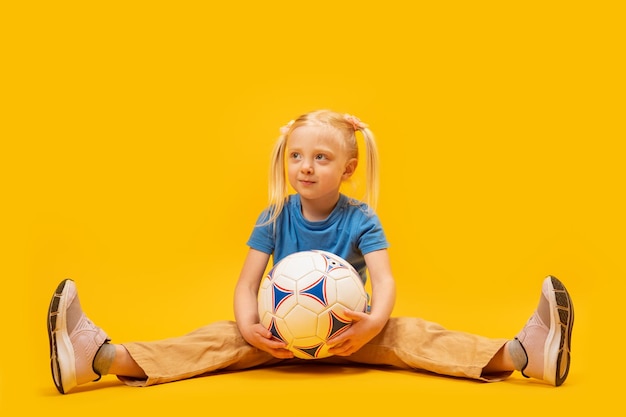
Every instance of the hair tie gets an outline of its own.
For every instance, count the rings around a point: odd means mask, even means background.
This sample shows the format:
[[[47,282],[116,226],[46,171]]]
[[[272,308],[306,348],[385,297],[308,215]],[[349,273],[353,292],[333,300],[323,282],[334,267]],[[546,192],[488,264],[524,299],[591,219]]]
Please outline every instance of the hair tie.
[[[354,130],[355,131],[364,129],[368,127],[368,125],[364,123],[358,118],[354,116],[349,114],[344,114],[344,119],[351,124]]]
[[[290,127],[293,125],[294,121],[295,120],[291,120],[285,125],[280,128],[280,131],[281,135],[286,135],[289,131]]]

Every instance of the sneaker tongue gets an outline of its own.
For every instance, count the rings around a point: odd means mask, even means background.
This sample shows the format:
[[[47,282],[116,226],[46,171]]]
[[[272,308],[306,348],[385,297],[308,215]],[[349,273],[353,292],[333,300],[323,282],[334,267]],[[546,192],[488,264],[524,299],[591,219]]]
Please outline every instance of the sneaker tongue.
[[[543,325],[548,326],[550,325],[550,305],[548,300],[543,296],[537,308],[536,314],[535,314]]]
[[[542,327],[546,327],[546,323],[545,322],[540,316],[539,312],[538,311],[533,314],[528,321],[528,325],[532,324],[537,325]]]

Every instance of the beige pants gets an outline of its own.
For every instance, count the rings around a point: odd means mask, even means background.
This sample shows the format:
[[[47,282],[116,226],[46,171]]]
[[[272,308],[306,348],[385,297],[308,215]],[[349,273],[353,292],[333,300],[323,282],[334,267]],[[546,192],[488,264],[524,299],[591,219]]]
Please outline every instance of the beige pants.
[[[417,318],[392,318],[379,334],[357,352],[347,357],[333,357],[315,360],[292,359],[280,360],[249,345],[240,334],[234,321],[220,321],[203,327],[183,336],[159,341],[128,343],[124,345],[132,357],[148,376],[147,380],[141,380],[119,377],[127,385],[144,386],[175,381],[220,371],[232,371],[270,365],[319,362],[344,365],[355,364],[386,365],[404,369],[424,370],[444,375],[492,381],[506,378],[512,372],[506,372],[496,375],[482,375],[482,370],[491,359],[506,343],[507,339],[492,339],[462,332],[447,330],[437,324]]]

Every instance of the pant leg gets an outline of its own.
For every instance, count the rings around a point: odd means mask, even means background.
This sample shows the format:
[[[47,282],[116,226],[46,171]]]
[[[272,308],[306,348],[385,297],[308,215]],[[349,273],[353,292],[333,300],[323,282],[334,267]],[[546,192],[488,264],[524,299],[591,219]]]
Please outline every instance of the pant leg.
[[[504,372],[497,375],[482,375],[482,370],[493,357],[506,343],[508,339],[493,339],[468,333],[443,329],[441,325],[418,318],[401,317],[397,318],[392,317],[382,331],[373,339],[359,350],[345,359],[350,362],[377,365],[389,365],[400,368],[424,370],[444,375],[484,380],[489,381],[501,380],[509,376],[512,372]]]
[[[140,380],[121,376],[117,377],[128,385],[145,386],[181,380],[220,370],[228,371],[233,370],[239,370],[280,361],[269,354],[253,347],[247,343],[241,335],[235,323],[231,321],[220,321],[205,326],[183,336],[156,341],[127,343],[123,344],[132,357],[148,376],[146,380]]]

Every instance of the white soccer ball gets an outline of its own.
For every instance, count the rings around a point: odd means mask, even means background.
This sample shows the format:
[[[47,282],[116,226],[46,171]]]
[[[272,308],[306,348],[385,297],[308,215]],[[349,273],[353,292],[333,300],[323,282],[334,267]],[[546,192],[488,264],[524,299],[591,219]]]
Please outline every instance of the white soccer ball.
[[[343,314],[345,309],[366,313],[368,305],[368,298],[361,276],[347,261],[331,253],[317,250],[294,253],[284,258],[271,269],[261,282],[258,297],[258,307],[260,322],[271,331],[274,338],[284,341],[295,356],[304,359],[314,359],[332,356],[326,343],[328,339],[346,330],[352,321]]]

